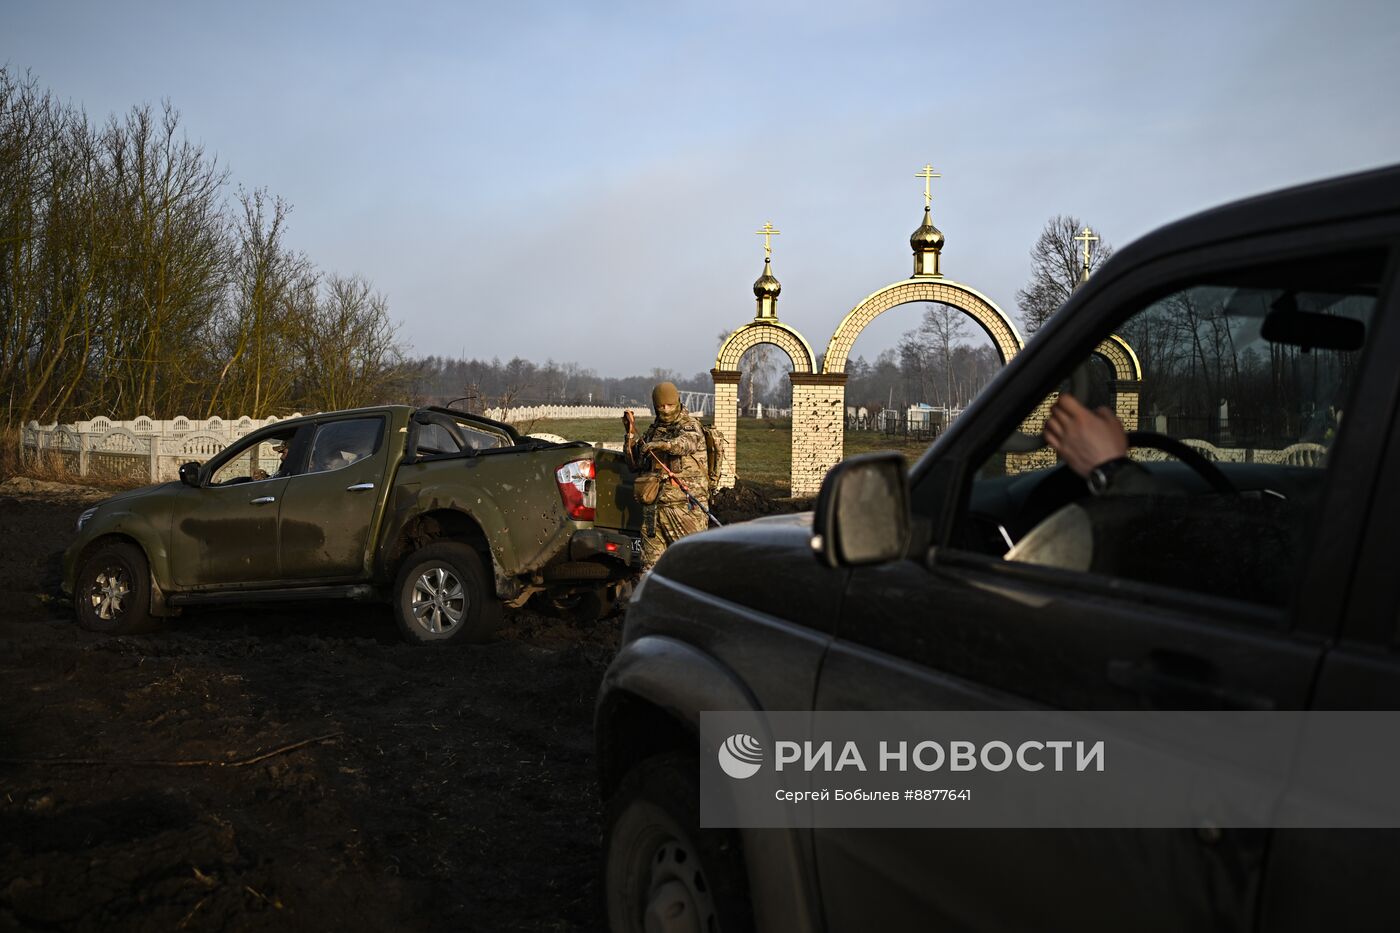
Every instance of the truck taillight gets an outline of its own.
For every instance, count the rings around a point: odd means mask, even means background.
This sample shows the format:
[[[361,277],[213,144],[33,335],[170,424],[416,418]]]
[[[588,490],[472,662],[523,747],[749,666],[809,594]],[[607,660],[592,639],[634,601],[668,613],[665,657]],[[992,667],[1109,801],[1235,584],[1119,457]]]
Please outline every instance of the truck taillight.
[[[567,462],[556,470],[556,478],[566,511],[570,518],[583,521],[592,521],[596,514],[596,503],[595,466],[593,461],[589,459]]]

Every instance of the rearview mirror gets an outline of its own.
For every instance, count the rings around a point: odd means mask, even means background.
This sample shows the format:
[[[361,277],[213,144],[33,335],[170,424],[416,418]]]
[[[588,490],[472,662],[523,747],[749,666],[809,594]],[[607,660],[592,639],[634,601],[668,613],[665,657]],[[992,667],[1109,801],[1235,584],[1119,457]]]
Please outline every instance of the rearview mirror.
[[[819,560],[831,567],[870,565],[904,557],[909,540],[911,522],[903,457],[896,453],[886,452],[853,457],[838,464],[828,473],[822,485],[816,506],[812,546]]]
[[[197,488],[200,484],[200,473],[201,465],[197,462],[190,461],[182,464],[179,468],[179,477],[181,482],[186,485]]]
[[[1360,321],[1345,317],[1283,308],[1269,312],[1261,324],[1261,336],[1268,342],[1300,347],[1304,352],[1313,349],[1352,352],[1361,349],[1365,340],[1365,325]]]

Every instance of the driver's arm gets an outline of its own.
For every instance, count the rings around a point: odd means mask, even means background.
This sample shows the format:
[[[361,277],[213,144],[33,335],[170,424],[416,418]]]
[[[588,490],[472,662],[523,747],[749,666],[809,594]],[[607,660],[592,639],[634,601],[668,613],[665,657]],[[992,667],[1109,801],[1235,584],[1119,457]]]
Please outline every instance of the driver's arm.
[[[1098,494],[1114,493],[1151,495],[1169,492],[1145,469],[1128,458],[1127,434],[1118,418],[1106,407],[1090,410],[1070,394],[1061,394],[1053,405],[1044,430],[1044,438],[1074,472],[1088,482],[1091,492]]]
[[[1044,429],[1044,436],[1047,443],[1057,451],[1071,469],[1082,478],[1087,478],[1095,467],[1127,456],[1128,446],[1125,430],[1114,414],[1104,406],[1091,411],[1072,395],[1062,393],[1053,405]]]

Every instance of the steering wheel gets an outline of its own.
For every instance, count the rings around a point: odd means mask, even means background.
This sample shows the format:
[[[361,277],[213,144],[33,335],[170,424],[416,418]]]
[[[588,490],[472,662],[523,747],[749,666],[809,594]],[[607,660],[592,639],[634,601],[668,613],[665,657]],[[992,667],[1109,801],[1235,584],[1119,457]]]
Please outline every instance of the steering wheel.
[[[1192,469],[1216,492],[1226,495],[1238,495],[1238,490],[1218,467],[1192,447],[1170,436],[1154,432],[1132,431],[1127,433],[1129,446],[1155,449],[1176,457]],[[1083,402],[1090,397],[1092,375],[1087,358],[1075,367],[1069,374],[1067,392]],[[1015,453],[1034,451],[1044,446],[1044,438],[1015,431],[1001,445],[1001,451]]]
[[[1158,450],[1175,457],[1192,469],[1209,485],[1217,492],[1224,495],[1238,495],[1239,491],[1220,468],[1194,448],[1173,437],[1155,432],[1131,431],[1126,433],[1129,447],[1144,447]]]

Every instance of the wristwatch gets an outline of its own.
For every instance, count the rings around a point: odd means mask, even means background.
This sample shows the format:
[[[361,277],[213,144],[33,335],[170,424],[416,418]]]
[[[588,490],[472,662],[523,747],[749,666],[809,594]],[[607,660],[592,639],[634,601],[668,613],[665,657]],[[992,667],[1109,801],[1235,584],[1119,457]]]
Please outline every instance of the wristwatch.
[[[1096,496],[1106,494],[1113,480],[1114,476],[1124,468],[1135,463],[1129,457],[1123,456],[1103,463],[1091,470],[1086,480],[1089,492]]]

